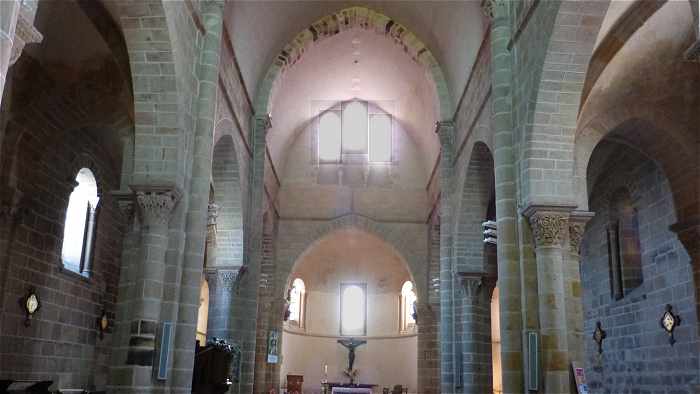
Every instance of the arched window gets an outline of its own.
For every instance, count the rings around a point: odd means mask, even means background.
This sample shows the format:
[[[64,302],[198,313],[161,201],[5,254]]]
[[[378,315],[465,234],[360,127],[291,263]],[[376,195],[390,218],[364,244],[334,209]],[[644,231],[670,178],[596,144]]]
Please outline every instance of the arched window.
[[[366,284],[341,284],[341,321],[340,327],[341,335],[347,336],[358,335],[366,335]]]
[[[304,328],[305,302],[305,285],[302,279],[296,278],[293,282],[290,290],[289,301],[289,322],[296,325],[300,328]]]
[[[400,331],[403,333],[409,332],[414,330],[416,323],[415,319],[416,315],[415,305],[417,298],[411,281],[406,281],[402,287],[400,301]]]
[[[90,275],[93,244],[95,229],[95,213],[99,200],[96,181],[92,171],[87,168],[82,168],[78,173],[75,179],[77,184],[70,196],[65,220],[62,250],[62,257],[63,267],[86,277]]]
[[[343,133],[342,140],[342,144],[343,152],[352,153],[366,153],[367,149],[368,119],[368,110],[366,102],[358,101],[351,101],[343,105],[342,122]]]
[[[610,222],[607,229],[608,234],[609,272],[612,298],[620,299],[643,283],[643,276],[637,212],[628,189],[620,188],[613,193],[611,201]]]
[[[340,161],[341,153],[341,121],[340,114],[336,111],[327,111],[321,115],[319,122],[318,145],[319,161],[323,163],[337,163]]]
[[[196,340],[198,340],[202,346],[206,343],[206,337],[208,321],[209,303],[209,286],[207,280],[203,279],[201,283],[198,313],[196,333]]]
[[[352,100],[330,108],[326,107],[321,110],[318,119],[318,163],[340,163],[345,161],[356,164],[365,162],[376,164],[390,163],[395,159],[392,154],[393,119],[391,115],[375,105],[370,105],[365,101]]]

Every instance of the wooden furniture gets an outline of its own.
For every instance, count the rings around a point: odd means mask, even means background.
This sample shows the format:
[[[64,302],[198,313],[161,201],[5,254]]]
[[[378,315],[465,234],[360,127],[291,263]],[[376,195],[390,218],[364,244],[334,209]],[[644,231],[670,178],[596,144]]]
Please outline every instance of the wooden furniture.
[[[303,375],[295,375],[287,374],[287,394],[303,394],[302,387],[303,383],[304,379],[303,380]]]
[[[223,341],[211,341],[204,347],[200,347],[198,341],[195,350],[195,356],[192,387],[192,393],[199,394],[221,394],[227,392],[230,386],[235,383],[234,360],[234,352],[232,346]]]
[[[46,394],[50,393],[49,388],[53,383],[51,380],[44,381],[32,380],[7,380],[0,380],[0,393],[13,393]]]

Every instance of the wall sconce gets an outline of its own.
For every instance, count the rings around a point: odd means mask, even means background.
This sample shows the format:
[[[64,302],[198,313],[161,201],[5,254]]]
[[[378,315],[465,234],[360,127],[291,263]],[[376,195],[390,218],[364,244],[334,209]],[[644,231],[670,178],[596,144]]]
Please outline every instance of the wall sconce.
[[[34,287],[30,287],[27,293],[20,301],[21,307],[25,311],[26,317],[24,323],[25,327],[29,327],[31,324],[31,320],[36,312],[40,309],[41,305],[39,297]]]
[[[665,310],[665,311],[660,320],[661,327],[664,329],[669,336],[669,343],[673,346],[676,341],[674,337],[674,331],[677,326],[681,324],[681,317],[673,313],[672,309],[673,307],[669,304],[667,304]]]
[[[599,320],[596,324],[596,328],[593,334],[593,338],[596,343],[598,347],[598,353],[602,355],[602,347],[603,341],[607,336],[606,332],[602,328],[601,322]]]

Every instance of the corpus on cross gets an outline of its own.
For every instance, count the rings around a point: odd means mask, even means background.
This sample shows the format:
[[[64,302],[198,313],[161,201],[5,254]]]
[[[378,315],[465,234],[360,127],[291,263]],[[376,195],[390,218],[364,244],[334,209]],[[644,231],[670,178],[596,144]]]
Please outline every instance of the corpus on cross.
[[[355,359],[355,348],[368,342],[364,340],[360,340],[353,338],[348,339],[343,339],[336,341],[343,346],[347,348],[349,352],[348,355],[348,371],[352,371]]]

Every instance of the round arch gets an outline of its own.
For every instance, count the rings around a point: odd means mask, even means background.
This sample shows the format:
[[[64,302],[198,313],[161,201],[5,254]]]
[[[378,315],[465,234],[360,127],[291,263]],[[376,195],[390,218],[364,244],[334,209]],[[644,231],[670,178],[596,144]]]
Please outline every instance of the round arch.
[[[439,104],[439,115],[441,120],[450,120],[454,114],[445,77],[441,67],[435,57],[425,44],[413,33],[407,28],[388,16],[368,8],[357,6],[343,9],[319,19],[297,34],[290,42],[286,44],[269,67],[259,87],[254,104],[255,113],[260,114],[269,113],[274,89],[277,82],[287,69],[294,65],[303,55],[306,50],[315,42],[334,36],[343,31],[358,28],[374,32],[392,39],[394,43],[402,48],[410,56],[412,60],[424,66],[435,86]]]
[[[457,201],[457,217],[455,225],[456,234],[454,241],[458,267],[469,272],[487,272],[488,268],[484,259],[484,249],[482,224],[487,218],[490,205],[495,193],[495,177],[493,156],[488,146],[482,142],[476,142],[472,148],[462,188]]]
[[[355,229],[374,236],[386,243],[389,248],[406,263],[410,278],[416,286],[416,292],[419,299],[427,299],[428,294],[425,264],[425,250],[418,249],[414,238],[409,235],[412,231],[403,231],[402,226],[423,226],[425,225],[408,223],[404,225],[387,224],[376,222],[371,219],[358,215],[351,214],[326,222],[319,223],[317,228],[310,231],[304,231],[300,234],[302,239],[295,238],[287,247],[280,247],[280,250],[287,250],[278,256],[279,278],[285,281],[276,287],[280,297],[284,297],[284,293],[295,265],[318,241],[338,230]],[[286,244],[284,238],[281,243]]]
[[[699,167],[695,164],[696,146],[687,140],[682,125],[662,113],[655,107],[643,105],[632,107],[626,106],[613,109],[583,126],[577,134],[574,149],[575,160],[574,167],[574,181],[579,210],[588,210],[588,193],[587,171],[592,154],[603,139],[612,138],[619,142],[630,146],[658,162],[669,180],[679,217],[683,217],[684,212],[692,218],[699,206],[700,190],[692,180],[698,173]],[[666,137],[664,143],[660,143],[658,138],[662,135]]]

